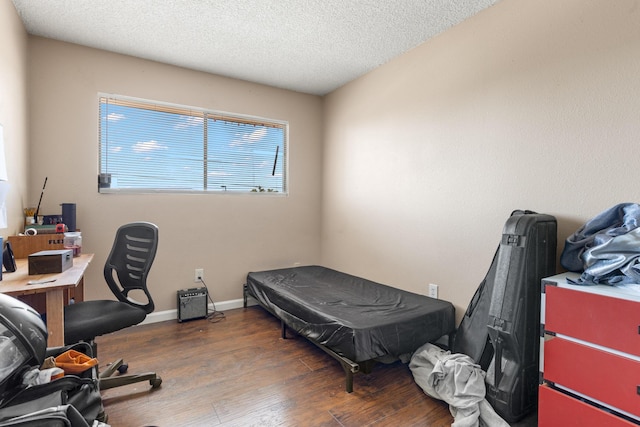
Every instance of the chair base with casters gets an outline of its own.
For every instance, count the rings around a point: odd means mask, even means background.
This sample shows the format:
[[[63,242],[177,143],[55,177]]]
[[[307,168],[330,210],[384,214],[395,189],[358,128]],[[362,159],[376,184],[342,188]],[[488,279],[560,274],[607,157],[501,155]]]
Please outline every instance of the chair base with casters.
[[[139,374],[112,376],[116,370],[121,373],[126,372],[126,366],[123,362],[123,358],[118,360],[109,365],[104,371],[100,372],[99,381],[100,389],[103,390],[135,383],[139,382],[148,381],[153,389],[160,387],[162,380],[155,372],[150,372]]]
[[[146,314],[144,310],[117,301],[107,300],[95,300],[70,305],[65,308],[65,341],[70,343],[81,342],[86,342],[92,347],[93,353],[97,358],[97,344],[93,338],[83,337],[81,331],[86,330],[91,330],[98,336],[122,329],[132,324],[137,324],[145,320]],[[148,381],[153,389],[160,387],[162,380],[155,372],[148,372],[141,374],[124,375],[127,371],[128,365],[124,364],[123,359],[118,359],[100,372],[99,377],[100,390],[104,390],[134,383]],[[99,313],[110,313],[110,319],[115,312],[114,320],[107,327]],[[117,370],[120,375],[112,376]]]

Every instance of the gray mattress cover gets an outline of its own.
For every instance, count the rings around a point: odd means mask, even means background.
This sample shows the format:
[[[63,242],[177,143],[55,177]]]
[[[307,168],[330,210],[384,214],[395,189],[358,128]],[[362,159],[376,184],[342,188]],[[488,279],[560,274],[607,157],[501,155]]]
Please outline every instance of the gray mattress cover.
[[[301,335],[314,340],[337,353],[355,362],[391,357],[395,358],[412,353],[425,343],[434,341],[455,330],[455,308],[451,303],[402,290],[320,266],[304,266],[300,267],[254,272],[247,274],[247,289],[261,304],[283,320],[291,328]]]

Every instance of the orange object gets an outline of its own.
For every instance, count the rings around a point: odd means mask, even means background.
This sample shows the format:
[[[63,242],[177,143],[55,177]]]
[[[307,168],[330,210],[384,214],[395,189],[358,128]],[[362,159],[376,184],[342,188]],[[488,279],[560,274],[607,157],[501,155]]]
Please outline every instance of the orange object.
[[[53,372],[51,377],[51,381],[53,381],[60,378],[64,377],[65,373],[64,370],[59,371],[61,372],[57,372],[55,371]]]
[[[91,358],[83,353],[73,350],[68,350],[55,358],[56,366],[63,369],[66,374],[78,374],[83,372],[98,364],[98,360],[95,358]]]

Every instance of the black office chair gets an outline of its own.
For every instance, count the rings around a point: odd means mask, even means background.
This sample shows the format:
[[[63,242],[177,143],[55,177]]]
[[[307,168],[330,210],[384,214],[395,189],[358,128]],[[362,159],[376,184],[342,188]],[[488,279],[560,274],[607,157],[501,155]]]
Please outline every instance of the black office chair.
[[[146,285],[147,276],[155,257],[158,241],[158,229],[156,225],[146,222],[134,222],[121,226],[117,231],[113,245],[104,267],[105,280],[118,301],[108,300],[98,300],[79,302],[65,306],[65,343],[69,344],[83,341],[91,343],[94,355],[98,355],[95,337],[139,324],[154,310],[154,303]],[[136,375],[127,375],[111,376],[117,369],[122,375],[128,368],[120,358],[100,374],[100,388],[105,389],[148,380],[153,388],[158,388],[163,380],[153,372]],[[136,301],[133,296],[142,298],[143,302]]]

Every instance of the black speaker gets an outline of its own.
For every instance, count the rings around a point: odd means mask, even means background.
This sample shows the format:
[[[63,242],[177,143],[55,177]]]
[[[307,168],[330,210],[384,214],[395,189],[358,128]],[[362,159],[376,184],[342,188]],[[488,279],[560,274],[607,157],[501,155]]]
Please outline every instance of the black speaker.
[[[76,203],[62,203],[62,221],[67,227],[68,231],[72,232],[76,231]]]
[[[186,320],[199,319],[207,316],[207,297],[208,293],[206,287],[201,287],[199,288],[191,288],[177,291],[178,321],[182,322]]]
[[[16,272],[16,264],[14,255],[10,241],[7,241],[4,248],[2,255],[2,264],[6,272]],[[0,278],[1,280],[1,273]]]

